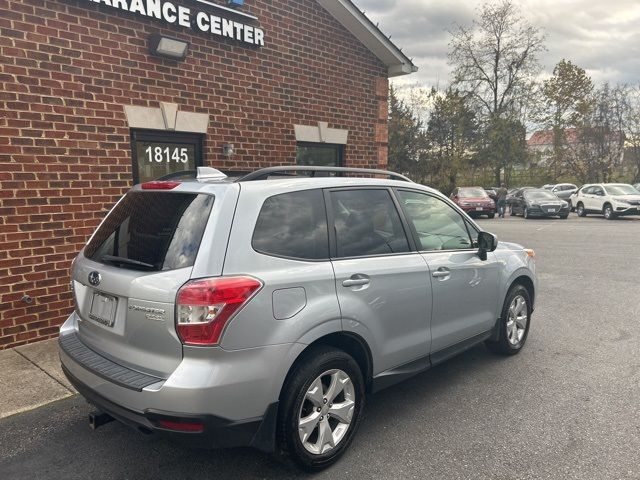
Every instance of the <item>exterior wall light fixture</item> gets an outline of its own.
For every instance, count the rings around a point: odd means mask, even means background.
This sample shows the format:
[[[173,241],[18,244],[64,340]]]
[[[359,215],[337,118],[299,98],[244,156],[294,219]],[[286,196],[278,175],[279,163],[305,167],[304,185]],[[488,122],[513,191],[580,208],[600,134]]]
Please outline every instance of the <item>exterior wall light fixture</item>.
[[[149,36],[149,49],[151,54],[154,55],[177,60],[184,60],[188,54],[189,46],[188,42],[154,33]]]
[[[230,144],[227,143],[223,144],[223,155],[226,156],[230,156],[234,155],[235,151],[235,148],[233,144]]]

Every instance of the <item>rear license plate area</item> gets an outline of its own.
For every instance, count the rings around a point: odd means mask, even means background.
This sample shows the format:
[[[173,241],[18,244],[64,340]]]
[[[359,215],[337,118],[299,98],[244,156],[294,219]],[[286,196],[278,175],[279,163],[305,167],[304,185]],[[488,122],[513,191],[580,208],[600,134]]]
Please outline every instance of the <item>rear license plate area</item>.
[[[117,303],[117,298],[94,291],[89,316],[90,319],[106,327],[113,327],[115,320],[115,315]]]

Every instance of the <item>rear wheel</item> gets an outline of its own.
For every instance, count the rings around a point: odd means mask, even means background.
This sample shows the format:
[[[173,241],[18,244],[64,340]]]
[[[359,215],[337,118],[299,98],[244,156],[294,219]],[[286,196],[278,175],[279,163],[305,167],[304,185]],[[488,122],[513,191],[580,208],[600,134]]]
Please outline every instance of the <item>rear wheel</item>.
[[[299,466],[308,471],[318,471],[327,467],[336,462],[350,444],[359,424],[365,400],[364,380],[358,365],[352,357],[343,351],[330,347],[321,346],[312,348],[298,364],[289,376],[282,392],[279,413],[278,434],[281,450]]]
[[[486,344],[492,351],[506,355],[513,355],[519,353],[526,341],[529,329],[531,316],[531,298],[527,289],[521,285],[517,284],[512,286],[507,295],[504,303],[498,327],[499,331],[498,339],[494,341],[487,341]]]
[[[582,202],[579,202],[577,205],[576,210],[579,217],[585,217],[587,216],[587,212]]]
[[[603,214],[606,220],[614,220],[616,216],[611,205],[609,204],[605,204],[603,208]]]

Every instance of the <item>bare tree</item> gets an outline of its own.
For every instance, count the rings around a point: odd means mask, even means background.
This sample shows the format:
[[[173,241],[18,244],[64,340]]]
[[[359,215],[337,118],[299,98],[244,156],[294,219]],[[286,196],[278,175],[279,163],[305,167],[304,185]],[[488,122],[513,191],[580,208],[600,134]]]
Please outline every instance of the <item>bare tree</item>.
[[[539,29],[526,22],[511,0],[500,0],[481,5],[478,19],[469,27],[458,25],[453,32],[450,45],[449,62],[453,68],[453,85],[465,96],[472,98],[477,108],[486,139],[495,139],[503,142],[505,130],[520,136],[518,129],[505,129],[505,123],[524,123],[524,113],[535,93],[535,81],[540,68],[537,55],[545,50],[544,36]],[[504,157],[508,152],[500,152],[500,145],[488,145],[485,151],[489,156],[486,160],[492,167],[497,185],[501,180],[501,172],[506,172],[515,164],[524,162],[523,149],[507,149],[512,153],[517,153],[518,158]],[[521,143],[520,138],[514,138],[513,144]]]
[[[523,19],[511,0],[502,0],[497,2],[483,4],[479,13],[479,19],[474,21],[471,27],[459,26],[452,33],[453,37],[450,44],[449,63],[453,66],[454,84],[461,92],[471,94],[481,109],[489,116],[510,116],[517,112],[532,94],[532,87],[540,68],[537,56],[544,50],[544,36],[539,29],[529,24]]]

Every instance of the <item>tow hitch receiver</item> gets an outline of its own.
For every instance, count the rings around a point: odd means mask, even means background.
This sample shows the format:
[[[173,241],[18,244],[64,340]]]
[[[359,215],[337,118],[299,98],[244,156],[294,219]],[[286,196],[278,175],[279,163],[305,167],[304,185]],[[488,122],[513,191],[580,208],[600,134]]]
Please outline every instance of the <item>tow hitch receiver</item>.
[[[89,414],[89,424],[92,429],[95,430],[101,426],[110,422],[114,421],[115,419],[108,414],[100,411],[95,411],[90,413]]]

